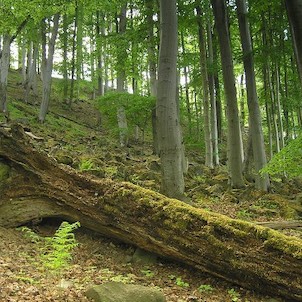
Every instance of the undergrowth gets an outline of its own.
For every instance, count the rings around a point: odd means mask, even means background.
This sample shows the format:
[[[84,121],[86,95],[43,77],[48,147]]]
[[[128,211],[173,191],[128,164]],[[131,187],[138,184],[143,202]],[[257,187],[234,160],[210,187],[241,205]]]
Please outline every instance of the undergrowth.
[[[61,223],[61,224],[52,237],[42,237],[37,234],[28,227],[23,227],[19,228],[30,241],[36,244],[39,255],[39,260],[42,268],[48,272],[58,274],[56,273],[60,273],[69,266],[72,259],[73,249],[79,245],[75,238],[74,231],[80,227],[80,223],[76,222],[71,224],[65,221]]]

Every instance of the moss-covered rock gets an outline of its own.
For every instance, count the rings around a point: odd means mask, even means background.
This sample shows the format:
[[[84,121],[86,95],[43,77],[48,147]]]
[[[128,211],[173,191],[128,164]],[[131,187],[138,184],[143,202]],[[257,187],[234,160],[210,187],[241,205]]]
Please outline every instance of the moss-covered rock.
[[[86,296],[96,302],[165,302],[166,300],[164,296],[158,289],[142,286],[141,285],[125,284],[118,282],[109,282],[101,285],[94,286],[87,290]]]

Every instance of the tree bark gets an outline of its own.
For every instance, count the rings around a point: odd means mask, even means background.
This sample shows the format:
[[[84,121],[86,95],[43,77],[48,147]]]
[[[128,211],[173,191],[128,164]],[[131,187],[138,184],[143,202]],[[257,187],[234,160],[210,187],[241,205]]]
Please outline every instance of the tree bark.
[[[254,63],[252,42],[249,25],[247,17],[247,7],[246,0],[236,0],[237,10],[243,55],[243,60],[246,78],[247,100],[249,112],[249,126],[253,149],[253,156],[256,172],[256,180],[255,187],[260,190],[268,191],[270,185],[268,176],[267,174],[261,175],[259,171],[265,166],[267,162],[266,157],[263,132],[262,129],[261,115],[256,87],[256,80],[254,67]]]
[[[29,47],[28,52],[31,52],[31,54],[28,58],[27,69],[27,77],[26,82],[24,86],[25,90],[25,95],[24,99],[27,104],[29,102],[30,94],[31,89],[33,89],[34,101],[35,104],[38,95],[37,92],[37,76],[36,67],[38,59],[38,46],[37,42],[30,42],[31,46]]]
[[[4,112],[2,113],[7,114],[7,87],[8,75],[10,59],[10,41],[11,37],[7,34],[6,33],[3,37],[3,41],[2,54],[0,61],[0,112]]]
[[[300,80],[302,85],[302,2],[299,0],[285,0],[286,8],[290,25],[293,40],[293,44],[297,62],[298,70],[300,78]]]
[[[228,132],[227,136],[228,152],[228,161],[231,186],[234,188],[239,188],[244,186],[242,171],[242,164],[243,160],[242,151],[242,142],[240,124],[238,110],[233,63],[230,40],[230,34],[228,28],[228,19],[227,17],[225,0],[211,0],[216,24],[221,55],[223,78],[225,90],[227,110]]]
[[[196,208],[174,199],[170,199],[160,194],[126,182],[115,182],[109,179],[97,179],[82,175],[70,168],[59,165],[48,156],[37,151],[33,147],[21,126],[16,125],[9,131],[0,128],[0,166],[1,170],[0,189],[0,227],[15,227],[36,219],[47,217],[56,217],[71,221],[80,221],[81,225],[107,236],[113,237],[157,254],[188,264],[194,268],[213,275],[243,287],[273,295],[279,295],[290,301],[301,301],[302,297],[302,239],[285,236],[274,230]]]
[[[127,91],[126,84],[126,66],[125,61],[127,57],[127,50],[126,52],[127,44],[126,37],[125,37],[127,21],[127,2],[121,8],[119,21],[118,24],[118,32],[120,39],[119,44],[120,42],[120,49],[117,50],[117,91],[122,92]],[[121,147],[127,146],[129,139],[129,132],[127,120],[125,107],[122,105],[117,108],[117,118],[119,130],[120,142]]]
[[[201,73],[202,80],[203,102],[204,129],[205,151],[205,165],[210,168],[213,168],[213,153],[211,121],[210,108],[209,85],[208,70],[207,66],[206,43],[205,32],[204,27],[202,21],[202,14],[200,5],[196,5],[197,18],[198,30],[198,37],[200,69]]]
[[[219,166],[219,159],[218,136],[218,112],[216,102],[217,102],[215,94],[215,83],[214,72],[209,70],[209,90],[210,94],[211,114],[211,127],[213,151],[213,162],[215,166]],[[213,46],[212,31],[212,27],[210,22],[208,20],[207,25],[207,34],[208,44],[209,62],[210,68],[213,69],[214,63],[214,51]]]
[[[53,20],[53,24],[52,28],[51,35],[48,45],[48,51],[46,55],[46,36],[43,37],[43,42],[44,44],[42,48],[43,53],[42,56],[42,75],[43,89],[42,102],[40,107],[39,118],[39,122],[44,122],[48,110],[50,98],[51,91],[52,77],[53,63],[53,59],[55,47],[55,43],[58,31],[60,14],[55,14]],[[44,31],[43,35],[47,35]]]
[[[148,64],[150,79],[150,95],[156,97],[157,93],[157,73],[156,50],[156,43],[154,33],[154,22],[153,18],[154,10],[154,0],[145,0],[146,18],[146,22],[148,25]],[[151,116],[152,124],[153,151],[154,155],[159,155],[159,148],[157,122],[156,112],[156,108],[153,108]]]
[[[162,181],[161,192],[167,196],[182,199],[184,198],[183,155],[183,150],[181,128],[179,118],[179,112],[178,101],[176,93],[177,81],[177,53],[178,49],[177,36],[177,23],[176,0],[160,0],[161,23],[160,46],[159,58],[158,79],[157,106],[158,132],[160,152],[161,167]]]

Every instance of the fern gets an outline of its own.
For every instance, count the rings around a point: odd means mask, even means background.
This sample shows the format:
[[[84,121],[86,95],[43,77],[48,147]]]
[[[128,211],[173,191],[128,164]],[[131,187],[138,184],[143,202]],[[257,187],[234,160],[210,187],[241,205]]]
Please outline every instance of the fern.
[[[62,223],[55,233],[54,236],[45,238],[45,245],[43,253],[41,256],[42,263],[44,267],[54,272],[59,271],[67,267],[72,259],[72,252],[78,245],[73,232],[80,227],[80,223],[78,222],[71,224],[67,222],[62,222]]]

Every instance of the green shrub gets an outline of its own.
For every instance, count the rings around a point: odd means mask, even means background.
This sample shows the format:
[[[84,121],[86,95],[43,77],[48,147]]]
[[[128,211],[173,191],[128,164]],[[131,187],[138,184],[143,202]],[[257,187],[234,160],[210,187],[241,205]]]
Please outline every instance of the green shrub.
[[[205,284],[203,284],[198,287],[198,291],[201,293],[212,293],[214,289],[211,285]]]
[[[125,108],[128,125],[130,127],[138,126],[142,131],[146,130],[147,126],[151,124],[151,114],[152,110],[155,106],[156,101],[154,97],[145,96],[137,94],[131,94],[124,92],[120,92],[112,91],[107,93],[103,96],[98,99],[98,108],[101,112],[101,113],[107,117],[109,122],[113,129],[117,127],[117,109],[122,106]]]
[[[81,172],[86,171],[92,170],[94,165],[92,161],[90,160],[81,160],[81,162],[79,164],[79,169]]]
[[[285,174],[288,178],[292,178],[302,176],[302,134],[300,136],[293,140],[288,143],[288,145],[283,148],[279,153],[275,154],[268,164],[261,170],[261,173],[267,173],[273,176],[277,176],[281,174]]]

